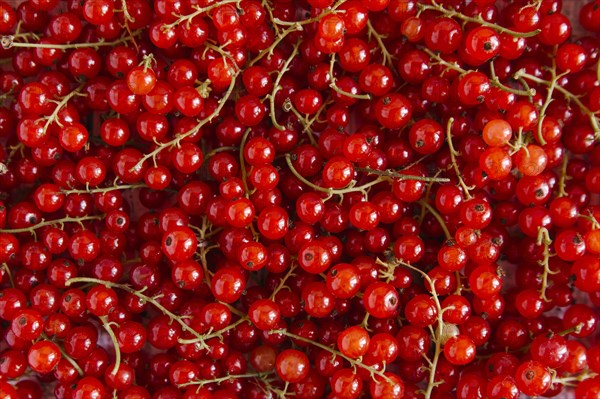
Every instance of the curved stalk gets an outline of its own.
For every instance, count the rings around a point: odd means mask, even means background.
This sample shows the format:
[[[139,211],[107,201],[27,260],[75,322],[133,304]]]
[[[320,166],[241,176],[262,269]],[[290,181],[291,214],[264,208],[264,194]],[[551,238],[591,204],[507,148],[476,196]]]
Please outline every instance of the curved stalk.
[[[459,169],[458,165],[456,161],[456,156],[460,154],[455,150],[453,145],[451,132],[451,128],[454,121],[454,118],[451,117],[448,121],[446,131],[447,139],[452,165],[459,182],[459,184],[463,190],[465,198],[468,200],[472,199],[470,192],[470,187],[468,187],[462,178],[462,175]]]
[[[204,336],[185,323],[182,318],[174,314],[158,302],[155,298],[144,295],[142,292],[138,291],[127,285],[115,283],[94,278],[84,277],[78,277],[67,280],[66,286],[69,286],[75,283],[91,283],[100,284],[110,288],[116,288],[127,292],[136,296],[142,300],[153,305],[162,313],[167,316],[173,321],[177,322],[181,326],[182,330],[193,335],[204,345]]]
[[[320,343],[312,340],[292,333],[285,329],[279,329],[277,330],[271,330],[270,333],[275,334],[282,334],[290,338],[307,343],[314,346],[327,351],[346,360],[355,368],[362,368],[368,371],[373,376],[378,376],[384,379],[389,382],[393,381],[381,371],[375,369],[369,366],[365,365],[360,361],[344,355],[340,352],[330,347]]]
[[[542,31],[538,29],[528,32],[518,32],[496,24],[485,21],[479,14],[477,17],[470,17],[456,11],[447,9],[433,1],[431,5],[417,3],[420,10],[420,12],[427,10],[434,10],[439,12],[450,18],[455,17],[465,22],[475,23],[495,30],[499,33],[505,33],[514,37],[521,37],[526,38],[538,35]]]
[[[43,227],[58,224],[62,226],[65,223],[74,222],[81,223],[85,221],[94,220],[100,220],[104,218],[104,215],[97,216],[85,216],[77,218],[67,217],[60,219],[44,221],[43,218],[41,222],[26,228],[10,229],[0,229],[0,233],[8,233],[13,234],[29,232],[33,233],[36,230]]]

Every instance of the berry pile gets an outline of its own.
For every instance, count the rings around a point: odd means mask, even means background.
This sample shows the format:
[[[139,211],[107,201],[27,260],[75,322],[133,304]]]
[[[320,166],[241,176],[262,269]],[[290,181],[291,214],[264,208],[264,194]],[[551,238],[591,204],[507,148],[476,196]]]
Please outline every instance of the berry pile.
[[[571,2],[579,8],[567,18],[560,0],[29,0],[13,7],[7,0],[0,3],[0,399],[320,399],[515,399],[526,396],[600,399],[600,344],[598,337],[600,288],[600,0]]]

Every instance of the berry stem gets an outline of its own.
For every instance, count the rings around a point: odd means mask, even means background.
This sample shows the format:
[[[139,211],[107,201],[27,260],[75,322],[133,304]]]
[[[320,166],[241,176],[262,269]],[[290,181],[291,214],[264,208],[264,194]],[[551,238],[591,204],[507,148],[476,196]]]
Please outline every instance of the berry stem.
[[[580,217],[589,221],[592,223],[592,230],[595,230],[600,229],[600,224],[593,214],[592,212],[593,211],[588,209],[588,215],[580,214],[577,216]]]
[[[427,387],[424,393],[425,399],[431,399],[433,389],[440,383],[435,381],[435,374],[437,366],[442,349],[442,337],[444,334],[444,330],[445,324],[443,320],[443,309],[439,300],[433,280],[422,270],[410,264],[404,262],[398,259],[395,259],[394,264],[403,266],[419,273],[429,285],[432,299],[437,309],[437,325],[435,331],[432,331],[433,339],[435,344],[434,355],[432,359],[428,361],[429,365],[429,377]],[[381,265],[389,267],[387,263],[377,258],[376,262]]]
[[[12,146],[8,146],[8,149],[12,150],[10,152],[6,158],[6,164],[9,165],[17,152],[20,152],[21,156],[21,157],[25,157],[25,149],[24,144],[20,143],[19,144]]]
[[[569,159],[568,152],[564,152],[563,158],[561,166],[561,173],[559,174],[558,185],[558,190],[557,197],[563,197],[567,196],[567,194],[565,188],[565,184],[568,177],[567,173],[568,159]]]
[[[223,58],[228,59],[231,63],[235,70],[239,72],[239,66],[238,66],[236,61],[233,56],[229,52],[225,51],[222,47],[214,45],[207,41],[204,44],[206,48],[206,49],[210,49],[215,51],[219,53]]]
[[[211,247],[202,247],[199,253],[200,263],[202,266],[204,273],[204,278],[208,286],[210,286],[210,280],[213,274],[209,271],[206,257],[207,253],[211,250]],[[207,217],[203,215],[202,219],[202,223],[201,227],[197,227],[189,224],[189,227],[199,232],[199,242],[206,242],[206,241],[214,231],[208,234],[207,233],[208,228],[213,226],[208,221]]]
[[[580,98],[565,88],[550,81],[543,79],[537,77],[528,73],[523,68],[514,74],[514,78],[517,79],[521,78],[549,87],[547,88],[554,87],[554,89],[562,94],[568,100],[574,102],[583,113],[589,118],[591,126],[594,132],[596,140],[600,140],[600,123],[599,119],[594,112],[591,111],[580,99]]]
[[[70,363],[80,376],[84,376],[83,370],[81,368],[77,362],[71,357],[67,354],[61,345],[57,344],[57,346],[61,354],[61,357],[65,359]],[[45,340],[51,341],[45,333],[41,333],[41,337]]]
[[[439,183],[445,183],[451,181],[448,178],[430,177],[412,175],[402,174],[392,170],[388,169],[383,171],[370,168],[367,167],[363,168],[358,166],[355,170],[366,173],[373,174],[381,176],[385,176],[402,180],[413,180],[426,182]]]
[[[550,83],[547,90],[546,97],[542,106],[540,110],[538,123],[537,128],[537,139],[541,146],[546,145],[546,142],[542,134],[542,130],[543,122],[545,118],[547,109],[549,105],[553,100],[553,94],[558,80],[568,72],[565,72],[559,75],[556,74],[556,54],[557,46],[554,46],[552,57],[552,64],[550,68],[548,68],[551,78],[549,81]]]
[[[563,337],[573,333],[579,334],[584,326],[584,324],[583,322],[576,325],[561,331],[556,334],[562,336],[564,336]]]
[[[394,58],[388,50],[384,42],[383,43],[383,38],[374,28],[371,23],[370,19],[368,19],[367,22],[368,35],[370,39],[370,37],[374,37],[382,54],[383,60],[383,64],[389,67],[391,71],[395,71],[396,69],[392,62]]]
[[[270,333],[273,334],[281,334],[293,339],[301,341],[312,345],[319,348],[327,351],[336,356],[343,358],[351,364],[353,368],[363,368],[368,371],[372,376],[376,375],[384,379],[389,382],[393,382],[390,378],[385,375],[383,371],[380,371],[373,368],[364,364],[360,361],[344,355],[340,352],[330,347],[320,343],[304,337],[292,333],[285,329],[279,329],[277,330],[271,330]]]
[[[342,195],[351,192],[364,191],[368,188],[375,185],[388,180],[387,176],[380,176],[377,178],[360,186],[353,186],[351,183],[347,188],[341,189],[335,189],[318,186],[314,184],[302,176],[294,167],[292,163],[290,154],[285,154],[286,162],[292,173],[302,182],[315,190],[328,194],[329,196],[336,195]]]
[[[460,155],[455,149],[453,145],[452,138],[451,130],[454,119],[453,117],[450,117],[447,123],[447,127],[446,131],[447,139],[451,160],[452,166],[458,179],[460,185],[463,190],[463,194],[467,200],[473,199],[470,193],[470,187],[468,187],[462,178],[462,176],[455,158]]]
[[[324,11],[317,16],[308,19],[297,21],[285,21],[280,19],[276,17],[275,18],[271,18],[275,26],[279,25],[284,26],[291,26],[295,24],[305,25],[320,21],[324,17],[330,14],[335,13],[338,8],[348,0],[338,0],[338,2],[328,9]],[[270,13],[272,6],[267,8]],[[263,0],[263,5],[265,2]]]
[[[530,96],[535,95],[535,90],[527,87],[523,90],[517,89],[507,86],[501,82],[495,71],[494,62],[489,62],[490,70],[491,84],[496,87],[507,92],[514,94],[518,96]]]
[[[550,270],[549,263],[549,259],[551,256],[549,248],[552,243],[548,230],[544,227],[542,227],[538,230],[537,243],[538,246],[543,245],[543,259],[538,262],[544,269],[542,276],[542,286],[540,290],[540,298],[547,302],[550,302],[546,295],[546,291],[548,286],[548,276],[554,274],[558,273],[558,272]]]
[[[322,113],[334,100],[327,100],[329,101],[325,101],[311,119],[307,119],[306,123],[304,123],[304,126],[303,133],[307,133],[309,137],[310,141],[316,143],[316,141],[312,133],[312,125],[315,121],[324,122],[326,121],[322,120],[319,120],[319,118]]]
[[[188,23],[188,27],[192,20],[192,19],[214,9],[224,5],[229,4],[235,3],[237,8],[239,9],[239,4],[241,0],[222,0],[209,5],[210,6],[205,7],[201,7],[197,5],[192,7],[196,10],[193,13],[182,16],[172,23],[163,25],[163,28],[168,30],[174,28],[183,23]]]
[[[334,72],[335,54],[330,55],[330,69],[329,71],[331,82],[329,86],[335,91],[340,94],[348,97],[358,99],[371,100],[371,96],[368,94],[356,94],[349,92],[345,91],[337,86],[335,77]]]
[[[116,185],[108,187],[103,188],[83,189],[79,189],[65,190],[61,191],[64,195],[73,194],[95,194],[104,193],[117,190],[130,190],[148,187],[144,184],[132,184],[130,185]]]
[[[0,229],[0,233],[6,233],[15,234],[29,232],[33,233],[36,230],[43,227],[58,224],[62,226],[65,224],[63,223],[76,222],[82,224],[82,222],[90,220],[102,220],[104,217],[104,215],[97,215],[95,216],[85,216],[77,218],[70,217],[66,217],[61,219],[50,220],[46,221],[42,219],[40,223],[24,228],[12,229]]]
[[[495,30],[499,33],[505,33],[511,36],[526,38],[538,35],[542,31],[538,29],[528,32],[519,32],[503,27],[503,26],[485,21],[479,14],[477,17],[470,17],[456,11],[447,9],[440,5],[433,0],[431,5],[417,3],[421,13],[422,11],[429,10],[435,10],[445,15],[446,17],[451,18],[455,17],[467,23],[475,23]]]
[[[220,147],[213,149],[209,152],[205,154],[205,160],[207,160],[218,153],[229,151],[236,151],[240,148],[232,146],[223,146],[225,147]]]
[[[142,66],[143,66],[145,72],[146,71],[150,68],[151,68],[152,64],[156,65],[156,60],[153,54],[149,52],[149,54],[143,56],[143,57],[142,61],[137,65]]]
[[[105,330],[106,330],[113,344],[115,352],[115,363],[112,371],[110,372],[114,375],[116,374],[120,366],[121,360],[121,354],[117,339],[115,334],[110,325],[114,323],[109,322],[107,316],[100,316],[99,318],[101,321]]]
[[[491,78],[490,83],[491,85],[500,89],[514,94],[520,96],[527,96],[531,97],[535,92],[535,91],[524,85],[525,89],[521,90],[512,88],[501,83],[498,77],[496,76],[494,66],[493,68],[493,63],[490,63],[490,72]],[[471,71],[472,70],[467,70],[460,67],[457,62],[449,62],[444,59],[439,55],[432,51],[426,48],[421,48],[425,52],[438,63],[463,75]]]
[[[125,20],[129,22],[134,22],[135,20],[130,14],[128,11],[127,3],[126,0],[121,0],[121,10],[119,11],[123,12]]]
[[[187,339],[179,338],[178,342],[182,344],[188,344],[203,343],[208,340],[212,338],[219,338],[222,340],[224,333],[235,328],[239,325],[245,322],[249,322],[247,318],[240,318],[240,319],[219,330],[215,331],[210,330],[200,338],[195,338]]]
[[[273,300],[279,291],[285,287],[286,280],[287,281],[291,276],[295,275],[294,272],[297,266],[296,263],[291,263],[291,264],[287,272],[282,278],[279,283],[277,287],[275,288],[270,296],[270,299]]]
[[[23,43],[13,41],[17,37],[10,35],[5,35],[0,38],[0,44],[4,49],[17,48],[38,48],[57,49],[64,50],[80,48],[98,48],[102,46],[113,47],[126,43],[141,33],[141,30],[137,30],[130,35],[124,35],[119,39],[112,41],[106,41],[101,38],[98,42],[88,43],[53,44],[51,43]]]
[[[225,381],[231,380],[233,378],[257,378],[261,379],[265,377],[273,374],[273,372],[260,373],[254,372],[256,373],[249,373],[234,375],[236,374],[226,375],[226,376],[213,379],[192,381],[184,384],[179,385],[179,388],[181,388],[193,385],[197,385],[201,387],[208,384],[219,384]]]
[[[424,200],[419,200],[419,204],[435,217],[436,221],[437,220],[441,227],[447,240],[449,240],[453,238],[453,236],[451,235],[447,226],[441,215],[437,212],[434,207],[431,206],[428,202]]]
[[[69,100],[76,96],[87,96],[87,94],[82,94],[81,91],[84,87],[86,83],[82,83],[75,89],[68,94],[61,98],[61,99],[57,104],[51,115],[46,118],[46,122],[43,129],[45,133],[49,127],[53,123],[57,123],[61,127],[63,126],[58,119],[58,115],[62,109],[66,106]]]
[[[295,22],[288,28],[282,31],[281,32],[269,47],[262,51],[253,59],[247,64],[248,67],[252,66],[266,56],[267,54],[269,58],[273,53],[274,50],[285,37],[291,33],[297,31],[302,31],[303,29],[302,25],[297,22]]]
[[[145,301],[153,305],[161,312],[171,320],[177,322],[182,328],[182,330],[188,332],[200,340],[198,341],[204,343],[204,336],[186,324],[183,319],[173,313],[160,304],[155,298],[144,295],[142,291],[138,291],[127,285],[115,283],[94,278],[84,277],[77,277],[68,280],[64,285],[69,286],[75,283],[94,283],[103,285],[110,288],[117,288],[132,294]]]
[[[314,137],[309,125],[313,123],[308,121],[308,115],[302,115],[294,106],[288,97],[283,104],[283,110],[286,112],[292,112],[303,126],[304,127],[303,132],[307,133],[309,140],[313,146],[318,146],[318,144]]]
[[[251,132],[251,128],[247,128],[244,133],[242,137],[240,145],[239,158],[241,175],[241,179],[243,184],[245,195],[248,196],[250,192],[247,182],[247,173],[244,154],[244,148],[245,148],[249,133]]]
[[[156,149],[149,153],[144,155],[130,170],[133,171],[142,167],[145,161],[151,158],[155,159],[156,155],[167,148],[171,148],[179,144],[184,139],[198,132],[205,124],[209,123],[217,116],[218,116],[225,104],[229,100],[236,82],[237,72],[233,76],[230,85],[221,99],[219,100],[218,105],[212,113],[207,117],[201,120],[198,124],[188,131],[175,137],[172,140],[159,144]]]
[[[11,270],[7,263],[2,263],[1,268],[5,271],[8,276],[11,287],[15,287],[14,281]],[[1,278],[0,280],[1,282]]]
[[[282,131],[286,128],[277,122],[275,108],[275,97],[278,91],[282,88],[280,84],[281,80],[283,76],[289,69],[290,64],[297,54],[300,41],[298,41],[294,46],[290,55],[286,60],[281,69],[277,73],[277,77],[276,77],[272,91],[268,96],[269,97],[270,111],[270,115],[273,126]]]
[[[565,386],[577,386],[571,383],[573,382],[580,382],[589,379],[594,378],[598,376],[598,374],[590,371],[586,370],[579,374],[566,377],[557,377],[557,373],[553,373],[552,383],[558,383]]]

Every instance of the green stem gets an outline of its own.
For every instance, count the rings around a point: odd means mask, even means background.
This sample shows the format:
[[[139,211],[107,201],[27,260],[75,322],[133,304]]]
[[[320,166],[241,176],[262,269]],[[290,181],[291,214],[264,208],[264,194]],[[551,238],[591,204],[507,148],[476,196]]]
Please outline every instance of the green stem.
[[[110,325],[111,324],[108,320],[107,316],[98,317],[101,321],[105,330],[106,330],[113,344],[115,352],[115,364],[111,372],[112,376],[116,374],[120,366],[121,360],[121,354],[117,339],[115,334]]]
[[[11,229],[0,229],[0,233],[6,233],[15,234],[19,233],[32,232],[40,228],[57,224],[63,225],[65,223],[74,222],[81,223],[85,221],[92,220],[100,220],[104,218],[104,215],[97,216],[85,216],[76,218],[70,217],[66,217],[61,219],[51,220],[46,221],[42,220],[42,222],[36,224],[25,228]]]
[[[496,76],[494,67],[492,62],[490,64],[490,74],[492,78],[490,81],[491,85],[500,89],[514,94],[520,96],[530,96],[536,93],[527,87],[523,90],[515,89],[507,86],[500,82],[499,78]],[[436,60],[440,65],[444,65],[446,68],[451,69],[463,75],[471,71],[470,70],[466,70],[460,67],[457,62],[449,62],[444,59],[440,56],[434,52],[426,48],[421,49],[428,54],[432,58]]]
[[[46,118],[46,122],[43,128],[44,132],[46,132],[50,125],[55,122],[60,125],[61,125],[58,119],[58,115],[60,112],[67,104],[70,99],[77,95],[82,95],[81,92],[85,85],[85,83],[79,85],[76,89],[72,91],[68,94],[63,97],[60,102],[58,102],[51,115]]]
[[[208,159],[217,154],[217,153],[229,151],[237,151],[238,149],[238,147],[230,146],[223,146],[225,147],[220,147],[216,148],[205,154],[205,159]]]
[[[558,190],[557,197],[562,197],[567,196],[567,194],[565,188],[565,183],[567,179],[567,170],[569,155],[568,157],[568,152],[564,152],[561,168],[561,172],[559,176],[558,185]]]
[[[454,121],[454,117],[450,117],[448,121],[446,130],[447,140],[448,145],[451,159],[452,166],[458,179],[459,183],[463,190],[465,198],[468,200],[472,199],[470,192],[470,188],[466,184],[462,178],[462,175],[459,169],[458,165],[456,161],[456,156],[460,154],[455,150],[453,145],[451,131],[452,125]]]
[[[504,91],[514,94],[518,96],[530,96],[535,94],[535,90],[533,90],[527,87],[525,90],[521,90],[512,88],[502,83],[498,77],[495,72],[494,62],[490,62],[490,66],[491,84],[496,87]]]
[[[298,53],[298,49],[300,42],[298,41],[294,46],[292,51],[290,55],[285,62],[282,67],[278,72],[272,91],[269,95],[270,115],[273,126],[279,130],[285,130],[285,128],[277,122],[276,114],[275,109],[275,98],[278,91],[282,88],[280,84],[282,78],[285,73],[289,70],[289,66],[294,58]]]
[[[335,61],[335,54],[332,54],[330,58],[330,80],[331,78],[330,88],[331,88],[338,93],[344,96],[352,98],[357,99],[371,100],[371,95],[367,94],[356,94],[349,92],[345,91],[337,86],[336,81],[333,70]]]
[[[336,195],[342,195],[351,192],[363,191],[368,188],[375,185],[387,180],[388,178],[381,176],[374,180],[366,183],[361,186],[352,186],[342,189],[335,189],[318,186],[314,184],[302,176],[294,167],[291,160],[291,156],[289,154],[285,154],[286,162],[291,172],[302,182],[315,190],[328,194],[329,196]]]
[[[518,32],[496,24],[485,21],[479,14],[477,17],[470,17],[456,11],[447,9],[433,1],[432,0],[432,5],[421,4],[419,1],[417,4],[421,12],[427,10],[435,10],[445,15],[446,17],[451,18],[455,17],[469,23],[475,23],[495,30],[499,33],[505,33],[514,37],[521,37],[526,38],[538,35],[542,31],[538,29],[528,32]]]
[[[287,330],[283,329],[279,329],[277,330],[271,330],[270,333],[277,334],[281,334],[293,339],[307,343],[319,348],[327,351],[346,360],[355,368],[363,368],[368,371],[372,376],[376,375],[384,379],[389,382],[393,381],[382,372],[364,364],[360,361],[344,355],[340,352],[328,346],[324,345],[320,343],[304,337],[292,333]]]
[[[422,200],[418,203],[423,207],[436,218],[442,229],[446,238],[446,240],[449,240],[453,238],[453,237],[450,233],[446,224],[441,216],[434,207],[433,207],[426,201]]]
[[[7,263],[2,263],[1,267],[4,269],[8,276],[11,286],[12,287],[14,288],[15,286],[13,277],[10,268]]]
[[[179,316],[174,314],[158,302],[155,298],[149,297],[138,291],[126,285],[115,283],[94,278],[84,277],[78,277],[67,280],[66,286],[69,286],[75,283],[91,283],[100,284],[110,288],[117,288],[134,295],[146,302],[150,303],[165,315],[169,317],[173,321],[177,322],[181,326],[182,330],[193,335],[197,338],[204,344],[204,336],[186,324]]]
[[[542,227],[538,230],[537,243],[538,246],[543,245],[543,259],[538,262],[544,269],[542,276],[542,286],[540,290],[540,298],[548,303],[549,300],[546,295],[546,291],[548,286],[548,279],[549,275],[556,274],[557,272],[551,270],[549,266],[550,253],[549,249],[552,242],[549,236],[549,231],[544,227]]]
[[[298,31],[302,31],[303,29],[300,23],[294,22],[290,27],[282,31],[268,48],[264,50],[248,63],[248,67],[252,66],[263,58],[265,57],[265,55],[271,56],[274,50],[285,37],[291,33]]]
[[[549,81],[537,77],[526,72],[523,69],[516,72],[514,76],[517,79],[521,78],[549,87],[547,88],[554,87],[554,89],[562,94],[566,99],[575,103],[579,108],[589,119],[595,135],[596,140],[600,140],[600,123],[596,114],[589,109],[580,99],[580,98],[561,86]]]
[[[236,321],[225,327],[217,331],[210,331],[203,335],[202,338],[198,338],[186,339],[181,338],[177,341],[182,344],[194,344],[200,342],[205,342],[213,338],[222,338],[223,333],[224,333],[235,328],[242,323],[249,322],[248,318],[241,318]]]
[[[247,174],[245,162],[244,152],[244,148],[249,134],[251,130],[250,128],[247,128],[242,137],[240,145],[239,158],[241,174],[241,178],[246,196],[249,195],[250,191],[247,182]]]
[[[367,19],[367,25],[368,33],[369,37],[374,36],[380,50],[382,54],[383,60],[383,64],[388,66],[394,72],[396,69],[392,62],[394,57],[391,54],[387,49],[381,35],[375,30],[371,23],[370,19]]]
[[[281,280],[276,288],[275,288],[270,296],[270,299],[273,300],[279,291],[285,287],[286,282],[290,277],[294,275],[294,273],[293,273],[296,268],[297,267],[295,263],[292,263],[289,268],[286,274]]]
[[[427,182],[436,183],[445,183],[450,181],[450,179],[446,178],[430,177],[413,175],[403,174],[390,169],[382,171],[370,168],[366,168],[356,167],[355,170],[362,172],[399,179],[400,180],[410,180]]]
[[[435,288],[434,281],[430,278],[428,274],[416,267],[400,260],[396,260],[396,264],[410,269],[420,274],[430,286],[431,296],[437,309],[437,316],[438,320],[433,340],[435,344],[433,360],[429,361],[429,375],[427,387],[424,393],[425,399],[431,399],[433,389],[440,383],[435,381],[435,374],[442,349],[441,348],[442,343],[441,340],[444,330],[443,311]],[[378,264],[390,267],[387,263],[377,259]]]
[[[195,134],[205,125],[213,120],[219,114],[231,95],[236,82],[237,74],[235,72],[227,91],[219,101],[218,105],[212,113],[207,117],[201,120],[198,124],[188,131],[179,135],[168,142],[162,143],[153,151],[143,156],[130,170],[131,171],[141,168],[145,161],[151,158],[155,158],[159,153],[167,148],[171,148],[179,144],[184,139]]]
[[[249,373],[234,375],[236,374],[226,375],[226,376],[208,380],[201,380],[193,381],[183,384],[179,385],[180,388],[186,387],[188,386],[197,385],[201,387],[207,384],[219,384],[225,381],[230,380],[234,378],[262,378],[273,374],[273,372],[269,372],[265,373]]]
[[[124,15],[125,21],[130,22],[134,22],[135,20],[130,14],[128,11],[128,10],[126,2],[128,0],[121,0],[122,9],[120,10],[122,11]]]
[[[96,188],[88,190],[84,189],[65,190],[61,192],[66,195],[71,194],[86,194],[104,193],[117,190],[131,190],[139,188],[144,188],[148,186],[145,184],[133,184],[131,185],[117,185],[109,187],[101,188]]]
[[[557,46],[554,46],[552,57],[552,64],[550,68],[551,80],[547,90],[546,97],[542,106],[540,110],[538,123],[537,128],[537,135],[538,141],[542,146],[547,144],[543,137],[542,132],[543,122],[545,118],[547,109],[549,105],[553,100],[553,96],[554,90],[556,86],[557,80],[565,74],[557,76],[556,71],[556,54]]]
[[[61,357],[65,359],[70,363],[80,376],[84,375],[83,371],[76,361],[67,354],[61,345],[57,344],[56,344],[61,354]],[[41,336],[44,339],[50,341],[50,340],[45,333],[42,333]]]
[[[226,4],[230,4],[235,3],[238,7],[241,0],[220,0],[206,7],[194,6],[195,10],[193,13],[179,17],[177,20],[170,24],[164,24],[165,29],[172,29],[183,23],[189,24],[192,20],[194,18],[214,9]]]
[[[125,36],[113,41],[106,41],[101,38],[98,42],[88,43],[55,44],[49,43],[26,43],[14,42],[14,37],[10,35],[1,36],[0,43],[4,49],[17,48],[36,48],[59,49],[64,50],[80,48],[97,48],[103,46],[114,47],[127,42],[135,36],[139,35],[142,31],[138,31],[129,36]]]

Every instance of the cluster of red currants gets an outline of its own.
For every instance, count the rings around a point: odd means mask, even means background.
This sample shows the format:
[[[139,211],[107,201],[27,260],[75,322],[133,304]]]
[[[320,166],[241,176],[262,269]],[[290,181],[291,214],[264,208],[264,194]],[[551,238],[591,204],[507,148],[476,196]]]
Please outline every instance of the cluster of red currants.
[[[600,399],[600,342],[598,338],[600,286],[600,0],[571,2],[578,8],[568,18],[560,0],[26,0],[15,6],[0,0],[0,399],[321,399],[518,399],[522,395]],[[573,38],[573,23],[588,35]]]

